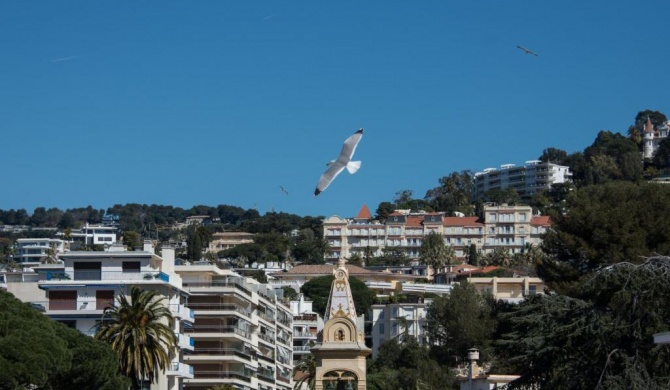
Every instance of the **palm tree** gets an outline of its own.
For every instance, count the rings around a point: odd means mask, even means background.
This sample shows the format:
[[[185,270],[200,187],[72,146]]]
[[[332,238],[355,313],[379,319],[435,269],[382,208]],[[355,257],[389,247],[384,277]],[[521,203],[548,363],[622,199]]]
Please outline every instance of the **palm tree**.
[[[173,330],[174,320],[168,308],[161,303],[165,298],[156,297],[156,291],[143,290],[134,285],[131,289],[130,302],[125,295],[116,296],[117,307],[110,306],[105,308],[102,319],[98,322],[99,330],[94,338],[107,342],[119,356],[121,372],[132,380],[134,389],[142,389],[144,381],[148,379],[154,382],[158,377],[160,372],[164,372],[169,366],[177,346],[177,338]]]
[[[43,256],[40,263],[44,264],[54,264],[58,263],[58,256],[57,254],[58,252],[55,244],[49,248],[45,250],[44,258]]]
[[[316,360],[313,355],[309,354],[302,357],[298,363],[294,366],[293,373],[294,379],[297,373],[302,373],[301,377],[295,382],[294,386],[294,390],[299,390],[303,388],[303,384],[306,384],[310,390],[315,389],[316,369]]]
[[[436,232],[431,232],[424,237],[419,251],[420,255],[420,261],[429,266],[433,267],[434,271],[436,275],[444,265],[450,265],[455,255],[455,251],[453,247],[445,244],[442,235]]]

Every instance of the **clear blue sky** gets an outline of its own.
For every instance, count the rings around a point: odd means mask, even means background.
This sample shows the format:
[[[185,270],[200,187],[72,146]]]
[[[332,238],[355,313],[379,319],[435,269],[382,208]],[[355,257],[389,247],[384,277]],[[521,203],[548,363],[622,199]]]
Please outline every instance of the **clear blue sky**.
[[[196,205],[256,207],[262,214],[272,209],[304,216],[354,216],[365,202],[373,212],[381,201],[392,201],[397,191],[410,189],[418,199],[450,172],[481,169],[535,159],[549,146],[573,153],[590,145],[601,129],[625,134],[639,110],[652,109],[668,114],[670,32],[664,19],[670,14],[670,1],[591,0],[587,1],[514,0],[434,1],[86,1],[6,1],[0,3],[0,126],[3,176],[0,194],[0,209],[47,207],[70,208],[91,206],[105,209],[115,204],[136,203],[170,205],[186,208]],[[344,172],[318,198],[312,195],[326,162],[336,157],[345,138],[362,126],[366,130],[355,156],[363,166],[354,176]],[[517,44],[534,50],[538,57],[522,53]]]

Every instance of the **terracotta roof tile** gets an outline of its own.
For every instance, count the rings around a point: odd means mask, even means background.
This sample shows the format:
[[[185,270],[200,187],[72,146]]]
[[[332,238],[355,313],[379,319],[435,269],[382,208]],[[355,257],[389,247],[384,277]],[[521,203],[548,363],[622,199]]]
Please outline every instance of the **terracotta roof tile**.
[[[413,227],[415,227],[422,226],[423,218],[424,217],[416,216],[408,216],[406,222],[406,226]]]
[[[444,217],[443,222],[443,226],[471,226],[482,227],[485,225],[480,222],[478,217]]]
[[[370,211],[367,205],[365,204],[363,204],[356,218],[359,219],[372,219],[372,216]]]
[[[550,226],[551,224],[549,216],[533,216],[531,220],[531,224],[534,225],[541,225]]]

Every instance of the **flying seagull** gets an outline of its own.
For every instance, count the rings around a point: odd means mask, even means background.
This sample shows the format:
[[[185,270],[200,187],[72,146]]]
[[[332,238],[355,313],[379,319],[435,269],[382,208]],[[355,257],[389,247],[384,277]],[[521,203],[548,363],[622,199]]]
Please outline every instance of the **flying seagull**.
[[[345,168],[352,174],[356,172],[361,166],[361,161],[350,161],[362,136],[365,129],[361,128],[352,135],[346,139],[337,160],[331,161],[327,164],[329,167],[321,176],[316,187],[314,194],[316,197],[328,187],[338,174],[342,172]]]
[[[525,54],[531,54],[535,56],[538,56],[538,54],[537,54],[531,50],[526,48],[522,46],[517,45],[516,47],[521,50],[524,51]]]
[[[287,195],[289,195],[289,193],[284,187],[280,185],[279,188],[280,186],[281,191],[285,193]]]

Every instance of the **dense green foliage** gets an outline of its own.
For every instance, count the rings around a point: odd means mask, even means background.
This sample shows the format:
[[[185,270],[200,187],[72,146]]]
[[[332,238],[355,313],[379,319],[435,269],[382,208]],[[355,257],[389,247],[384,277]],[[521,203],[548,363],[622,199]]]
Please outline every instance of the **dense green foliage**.
[[[650,183],[611,182],[603,185],[585,187],[571,192],[566,203],[567,213],[553,217],[552,228],[543,238],[542,248],[549,257],[538,265],[538,274],[554,288],[560,291],[582,277],[602,266],[627,261],[636,263],[642,261],[643,257],[656,253],[664,255],[670,254],[670,221],[667,217],[670,213],[670,185]]]
[[[481,351],[483,359],[487,359],[490,352],[490,345],[495,327],[491,314],[491,303],[483,296],[477,292],[474,286],[464,281],[455,285],[449,296],[435,298],[428,311],[426,329],[429,337],[435,344],[432,349],[433,355],[441,364],[454,365],[465,360],[467,356],[467,350],[474,347]]]
[[[670,384],[670,351],[667,346],[654,344],[653,334],[668,330],[670,315],[670,257],[653,257],[638,265],[623,262],[601,269],[579,284],[578,293],[583,299],[562,295],[534,296],[500,316],[501,326],[507,329],[496,344],[496,351],[500,358],[506,360],[521,377],[515,384],[515,388],[568,389],[666,389]]]
[[[428,389],[445,389],[454,387],[455,378],[451,370],[441,366],[434,360],[430,358],[430,352],[428,347],[420,345],[414,337],[405,337],[400,339],[392,339],[387,341],[380,346],[378,356],[368,368],[367,377],[367,388],[373,390],[405,390]]]
[[[322,316],[325,312],[331,290],[332,283],[334,279],[333,274],[314,278],[306,282],[301,288],[301,292],[307,296],[313,303],[313,310]],[[365,283],[354,277],[349,277],[349,283],[353,297],[357,315],[368,313],[369,308],[375,302],[376,294],[365,285]]]
[[[104,310],[103,319],[98,323],[99,329],[94,338],[103,341],[110,345],[112,349],[118,353],[120,369],[122,373],[132,380],[133,388],[142,389],[142,381],[155,381],[158,377],[160,372],[164,372],[168,368],[177,347],[177,338],[173,330],[174,320],[170,311],[163,303],[164,299],[158,299],[156,291],[144,290],[134,285],[131,289],[130,299],[124,295],[117,296],[117,305],[108,307]]]
[[[108,346],[60,323],[55,322],[34,309],[28,304],[21,302],[8,293],[0,291],[0,389],[35,389],[54,390],[79,389],[90,390],[99,389],[112,390],[129,388],[129,381],[119,374],[117,356]]]

